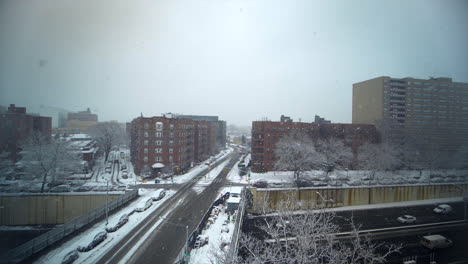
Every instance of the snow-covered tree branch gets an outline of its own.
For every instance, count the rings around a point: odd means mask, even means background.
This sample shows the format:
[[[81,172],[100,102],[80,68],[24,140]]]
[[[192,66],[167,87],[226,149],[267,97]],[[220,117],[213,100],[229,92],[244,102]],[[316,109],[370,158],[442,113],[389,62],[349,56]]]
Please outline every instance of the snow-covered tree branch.
[[[110,152],[113,146],[125,142],[125,134],[122,128],[118,123],[112,122],[104,122],[92,127],[89,131],[90,135],[93,136],[98,143],[101,148],[103,149],[105,157],[105,161],[107,161]]]
[[[25,171],[33,176],[33,177],[42,179],[41,192],[44,192],[46,183],[50,180],[50,182],[56,181],[58,177],[72,173],[80,173],[83,169],[82,160],[80,154],[74,151],[68,146],[68,142],[61,140],[54,140],[44,136],[42,134],[36,133],[31,136],[22,146],[23,151],[21,153],[22,156],[21,163]]]

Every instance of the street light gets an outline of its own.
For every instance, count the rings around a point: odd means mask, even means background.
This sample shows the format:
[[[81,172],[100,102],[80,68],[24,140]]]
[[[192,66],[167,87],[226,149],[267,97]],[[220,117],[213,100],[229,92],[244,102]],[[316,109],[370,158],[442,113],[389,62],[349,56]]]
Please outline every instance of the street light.
[[[186,232],[186,238],[185,247],[184,252],[185,250],[185,254],[184,259],[187,255],[188,257],[188,225],[186,225],[186,226],[171,222],[171,221],[166,218],[160,216],[159,218],[167,221],[167,223],[174,225],[174,226],[184,228],[185,226]]]
[[[320,194],[321,193],[317,191],[316,193],[317,193],[322,200],[325,205],[326,205],[326,203],[330,202],[334,203],[335,201],[332,199],[327,199],[329,200],[324,199],[324,197]]]
[[[109,212],[108,207],[108,195],[109,185],[109,181],[108,179],[104,179],[106,180],[106,227],[108,224],[108,210]],[[102,177],[103,179],[105,178],[103,177]]]

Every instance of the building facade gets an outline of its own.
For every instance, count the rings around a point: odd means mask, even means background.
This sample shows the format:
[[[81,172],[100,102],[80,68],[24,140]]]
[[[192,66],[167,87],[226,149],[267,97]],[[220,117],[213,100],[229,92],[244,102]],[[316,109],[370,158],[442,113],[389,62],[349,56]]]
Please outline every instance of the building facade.
[[[400,79],[385,76],[353,84],[353,104],[352,123],[374,124],[381,122],[386,123],[390,138],[397,141],[409,138],[415,142],[423,154],[435,151],[447,156],[451,156],[462,151],[468,158],[468,83],[453,82],[451,78],[434,78],[426,79],[404,78]]]
[[[193,163],[201,162],[217,152],[218,121],[194,120],[169,114],[159,117],[141,117],[135,118],[132,122],[127,124],[127,133],[129,133],[131,140],[130,146],[132,162],[134,165],[136,173],[147,173],[154,164],[159,163],[163,165],[168,170],[176,173],[181,172],[191,167]]]
[[[342,139],[346,145],[351,147],[355,154],[358,147],[368,141],[374,142],[378,140],[377,133],[374,125],[337,124],[322,124],[299,122],[293,122],[288,120],[287,122],[261,121],[254,121],[252,124],[252,137],[251,160],[253,172],[273,171],[276,162],[275,151],[276,145],[282,137],[291,133],[303,133],[308,135],[312,140],[325,139],[332,137]]]
[[[68,133],[86,133],[90,127],[92,127],[98,124],[98,117],[96,114],[92,114],[89,108],[86,109],[88,110],[74,113],[68,113],[67,120],[67,129]]]
[[[17,107],[13,104],[11,104],[6,112],[0,115],[0,152],[6,151],[11,153],[12,160],[16,161],[18,160],[17,153],[22,142],[30,137],[34,133],[39,133],[50,138],[52,126],[52,118],[27,114],[25,107]]]

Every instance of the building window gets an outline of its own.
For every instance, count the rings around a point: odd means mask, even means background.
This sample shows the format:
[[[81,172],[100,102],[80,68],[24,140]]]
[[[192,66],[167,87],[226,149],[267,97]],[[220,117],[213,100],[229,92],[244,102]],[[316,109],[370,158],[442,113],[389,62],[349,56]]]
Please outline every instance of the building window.
[[[169,148],[169,153],[172,154],[173,152],[173,148]]]
[[[170,124],[170,130],[173,130],[174,129],[174,125],[172,124]]]
[[[148,140],[144,140],[144,145],[148,145]]]
[[[172,141],[171,139],[169,142],[169,145],[173,145],[174,143],[173,139]]]
[[[159,138],[162,137],[162,132],[155,132],[155,137]]]
[[[144,133],[144,137],[148,137],[149,136],[148,132],[145,131]]]
[[[148,162],[148,157],[147,156],[143,156],[145,157],[143,158],[144,162]]]
[[[158,131],[162,131],[163,129],[163,123],[161,122],[156,122],[155,127],[156,125],[156,130]]]
[[[148,152],[148,148],[144,148],[144,154],[147,154]]]
[[[144,124],[144,129],[148,129],[149,128],[149,124],[147,123]]]
[[[173,156],[169,156],[169,162],[173,162]]]
[[[156,140],[155,143],[155,145],[160,146],[162,145],[162,140]]]
[[[162,157],[160,156],[156,156],[155,159],[156,162],[158,162],[162,161]]]
[[[174,133],[172,132],[170,132],[170,138],[173,138],[174,137]]]
[[[162,148],[155,148],[155,153],[162,153]]]

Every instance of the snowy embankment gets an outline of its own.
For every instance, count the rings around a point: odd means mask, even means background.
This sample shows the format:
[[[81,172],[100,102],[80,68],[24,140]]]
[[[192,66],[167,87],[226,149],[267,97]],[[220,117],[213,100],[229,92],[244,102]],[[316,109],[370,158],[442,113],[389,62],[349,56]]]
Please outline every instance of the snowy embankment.
[[[311,187],[346,187],[373,186],[380,185],[384,186],[393,185],[416,185],[439,184],[468,183],[468,170],[409,170],[387,171],[376,171],[374,175],[372,171],[357,170],[353,171],[335,171],[328,173],[321,171],[311,171],[303,172],[301,179],[308,181]],[[247,175],[241,176],[233,171],[227,178],[232,182],[246,184],[253,183],[259,180],[266,180],[269,184],[284,185],[280,187],[288,187],[294,185],[294,176],[292,171],[274,171],[263,173],[251,173],[250,179]]]
[[[214,163],[224,158],[230,154],[233,150],[232,148],[228,148],[228,149],[222,151],[213,157],[210,158],[205,161],[200,163],[200,165],[195,166],[188,171],[187,173],[180,175],[175,175],[172,180],[171,178],[170,178],[163,180],[160,181],[161,184],[179,184],[187,182],[191,180],[198,174],[209,167],[208,163]],[[149,181],[145,183],[142,184],[154,184],[154,181]]]
[[[106,226],[106,221],[104,220],[93,225],[93,226],[64,243],[61,247],[53,250],[38,259],[35,263],[62,263],[63,258],[71,251],[83,246],[87,246],[99,232],[105,231],[106,227],[110,228],[116,226],[123,215],[129,215],[128,222],[124,224],[117,230],[113,232],[107,233],[107,238],[93,249],[87,252],[79,252],[79,258],[72,263],[94,263],[131,231],[137,225],[161,206],[163,202],[175,193],[172,191],[166,191],[166,194],[164,198],[158,201],[153,202],[151,206],[142,212],[135,212],[136,209],[140,208],[144,208],[149,199],[153,197],[158,197],[162,189],[156,190],[151,190],[139,189],[139,197],[129,205],[110,216],[108,225]],[[156,228],[159,223],[153,228]]]
[[[202,236],[208,237],[208,243],[201,247],[192,249],[190,253],[190,263],[201,264],[222,263],[224,256],[228,251],[232,238],[233,232],[235,227],[234,216],[228,216],[223,205],[219,205],[220,210],[213,223],[211,223],[207,229],[203,230]],[[223,194],[229,191],[231,188],[224,188],[219,191]]]

